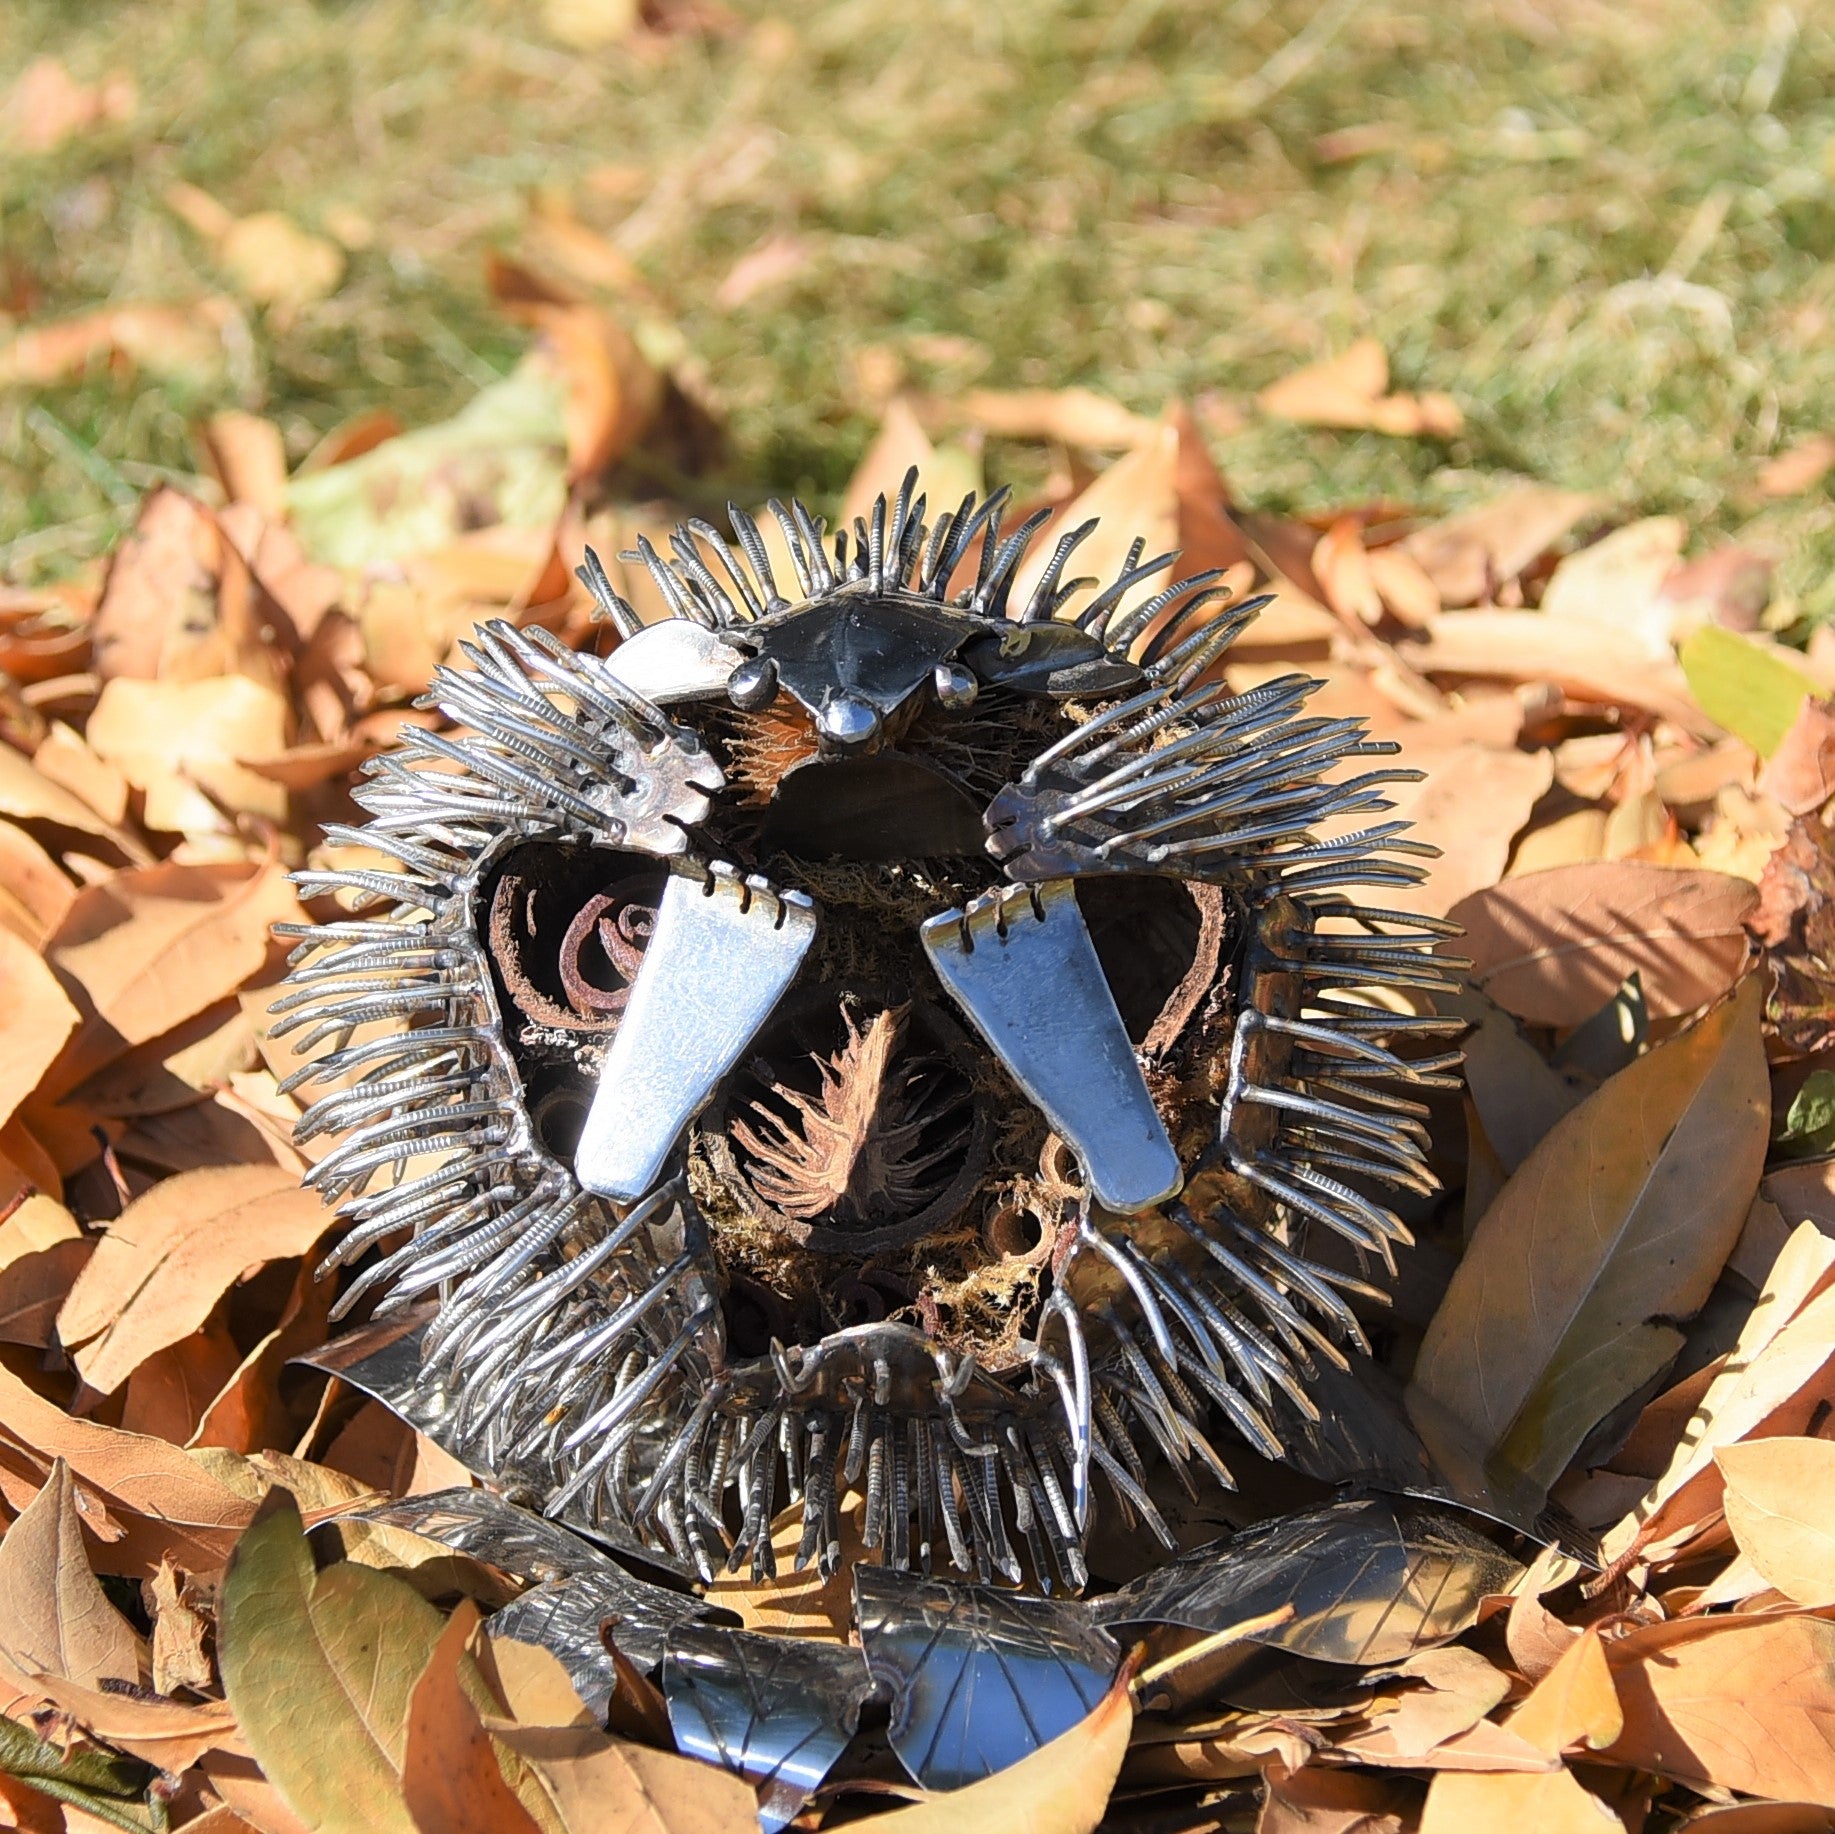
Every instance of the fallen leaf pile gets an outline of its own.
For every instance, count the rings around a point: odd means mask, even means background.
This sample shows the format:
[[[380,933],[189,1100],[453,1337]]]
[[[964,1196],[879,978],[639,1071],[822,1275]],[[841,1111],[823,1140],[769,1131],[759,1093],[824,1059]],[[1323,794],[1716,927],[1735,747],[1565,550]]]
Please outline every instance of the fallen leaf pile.
[[[1232,688],[1299,668],[1321,681],[1311,711],[1361,717],[1422,773],[1397,799],[1440,858],[1404,902],[1465,929],[1468,1086],[1431,1117],[1444,1198],[1421,1201],[1385,1307],[1369,1310],[1379,1378],[1527,1570],[1454,1626],[1391,1648],[1374,1629],[1341,1660],[1294,1653],[1292,1599],[1260,1599],[1223,1633],[1149,1640],[1091,1716],[1008,1771],[923,1801],[882,1740],[789,1811],[807,1829],[883,1813],[891,1830],[1545,1831],[1692,1828],[1726,1834],[1835,1829],[1835,638],[1790,648],[1769,632],[1767,561],[1738,547],[1691,554],[1688,528],[1534,481],[1442,520],[1381,503],[1307,520],[1263,512],[1235,495],[1182,403],[1149,420],[1087,392],[891,396],[847,513],[918,466],[936,501],[980,484],[985,437],[1046,448],[1054,535],[1100,514],[1083,570],[1112,572],[1136,538],[1276,599],[1227,660]],[[284,960],[271,926],[332,916],[291,889],[289,870],[338,858],[352,772],[427,715],[415,699],[475,622],[499,616],[604,649],[571,570],[590,541],[643,614],[662,613],[649,577],[613,557],[711,505],[693,496],[716,432],[704,381],[558,281],[500,262],[492,283],[534,342],[523,364],[446,424],[405,430],[381,412],[346,426],[293,468],[274,425],[231,413],[198,430],[212,490],[152,489],[107,565],[46,588],[0,588],[0,1826],[385,1834],[718,1834],[757,1826],[754,1785],[675,1750],[659,1694],[612,1620],[596,1625],[613,1680],[590,1706],[555,1655],[493,1614],[558,1578],[535,1561],[498,1565],[378,1509],[475,1482],[436,1445],[311,1358],[329,1339],[338,1282],[313,1277],[332,1219],[301,1186],[290,1044],[270,1039],[267,1007]],[[212,363],[243,302],[282,313],[339,286],[340,250],[306,226],[170,197],[228,291],[179,316],[119,304],[84,322],[22,327],[0,352],[0,378],[33,384],[94,363]],[[1264,392],[1261,412],[1321,426],[1440,438],[1461,420],[1448,396],[1392,391],[1382,349],[1363,343]],[[809,1575],[715,1588],[744,1624],[830,1643],[849,1634],[848,1594]],[[68,94],[39,72],[8,102],[8,132],[28,146],[133,103],[130,89]],[[1247,1484],[1221,1520],[1245,1530],[1301,1505],[1275,1481]],[[774,285],[797,261],[788,242],[728,282],[735,293]],[[1799,488],[1822,448],[1766,475],[1760,490]],[[557,218],[559,264],[592,256]]]

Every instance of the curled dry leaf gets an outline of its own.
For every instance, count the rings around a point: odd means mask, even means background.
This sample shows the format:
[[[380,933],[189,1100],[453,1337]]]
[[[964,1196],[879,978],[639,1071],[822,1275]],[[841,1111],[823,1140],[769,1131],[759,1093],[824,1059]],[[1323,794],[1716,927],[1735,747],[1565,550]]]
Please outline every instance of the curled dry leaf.
[[[1340,355],[1307,366],[1260,392],[1256,401],[1265,414],[1303,424],[1353,429],[1369,429],[1393,435],[1450,438],[1462,430],[1463,416],[1450,396],[1436,391],[1419,396],[1387,393],[1389,377],[1386,353],[1376,339],[1357,340]]]
[[[1133,1722],[1130,1674],[1126,1665],[1107,1694],[1085,1719],[1014,1765],[964,1789],[941,1793],[911,1808],[894,1811],[881,1822],[888,1834],[1090,1834],[1100,1823],[1126,1751]]]
[[[1464,1422],[1490,1457],[1546,1487],[1554,1482],[1596,1423],[1670,1363],[1683,1341],[1677,1323],[1701,1308],[1738,1236],[1763,1168],[1770,1106],[1755,979],[1693,1027],[1631,1064],[1553,1126],[1485,1212],[1426,1335],[1410,1388]]]
[[[495,1745],[462,1678],[461,1665],[471,1666],[465,1648],[479,1621],[477,1611],[468,1601],[448,1620],[409,1696],[401,1778],[403,1794],[419,1834],[545,1834],[563,1834],[552,1814],[539,1820],[506,1779]],[[546,1807],[539,1786],[530,1779],[525,1786]]]
[[[1749,953],[1744,924],[1757,905],[1757,894],[1750,882],[1723,874],[1621,861],[1582,863],[1516,877],[1460,901],[1447,914],[1465,930],[1458,948],[1473,961],[1472,979],[1493,1001],[1526,1020],[1550,1026],[1578,1026],[1599,1009],[1633,973],[1639,976],[1652,1015],[1682,1014],[1723,994],[1740,974]]]
[[[0,1539],[0,1657],[28,1677],[53,1676],[91,1687],[105,1679],[134,1684],[140,1676],[141,1656],[138,1635],[108,1600],[89,1564],[69,1466],[59,1457],[41,1491]]]
[[[87,1384],[101,1393],[112,1393],[146,1357],[199,1329],[224,1292],[244,1273],[267,1262],[307,1254],[335,1219],[315,1195],[278,1167],[226,1166],[181,1173],[158,1183],[113,1221],[73,1288],[59,1318],[59,1330]]]

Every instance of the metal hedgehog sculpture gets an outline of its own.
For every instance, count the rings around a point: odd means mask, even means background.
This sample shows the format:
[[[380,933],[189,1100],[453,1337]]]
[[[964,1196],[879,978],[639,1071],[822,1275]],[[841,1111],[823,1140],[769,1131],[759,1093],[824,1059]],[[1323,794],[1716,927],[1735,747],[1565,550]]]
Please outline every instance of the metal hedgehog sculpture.
[[[800,1497],[803,1561],[840,1562],[839,1497],[864,1492],[864,1542],[885,1564],[1080,1587],[1090,1511],[1111,1507],[1174,1546],[1150,1491],[1149,1458],[1230,1478],[1211,1437],[1220,1423],[1275,1456],[1281,1406],[1309,1411],[1308,1368],[1360,1334],[1346,1295],[1376,1293],[1345,1268],[1386,1264],[1406,1230],[1373,1189],[1429,1190],[1420,1088],[1451,1086],[1457,1023],[1390,1010],[1368,990],[1451,986],[1439,922],[1359,904],[1352,889],[1407,885],[1422,872],[1382,792],[1413,771],[1338,768],[1392,753],[1353,720],[1306,716],[1314,682],[1294,675],[1233,693],[1216,665],[1267,599],[1231,605],[1211,573],[1152,588],[1177,560],[1134,548],[1111,582],[1064,577],[1092,523],[1065,534],[1020,588],[1042,513],[1007,533],[1001,493],[927,521],[914,478],[834,541],[801,505],[771,505],[782,543],[733,510],[735,545],[699,521],[639,553],[672,613],[646,628],[590,553],[581,572],[621,639],[603,659],[501,622],[482,627],[428,696],[463,732],[413,731],[356,793],[370,824],[331,832],[391,863],[301,875],[366,914],[303,933],[280,1025],[317,1056],[292,1082],[318,1089],[299,1136],[339,1136],[308,1176],[350,1223],[330,1264],[359,1265],[340,1306],[382,1290],[380,1312],[438,1300],[420,1343],[416,1403],[475,1464],[560,1513],[694,1564],[771,1573],[773,1515]],[[1327,1231],[1356,1254],[1309,1253]]]

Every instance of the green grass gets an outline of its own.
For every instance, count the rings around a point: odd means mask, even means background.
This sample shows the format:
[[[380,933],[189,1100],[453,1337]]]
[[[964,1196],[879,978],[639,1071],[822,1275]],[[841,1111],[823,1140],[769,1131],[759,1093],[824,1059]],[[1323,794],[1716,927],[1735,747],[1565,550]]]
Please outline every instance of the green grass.
[[[1175,393],[1238,403],[1297,363],[1371,332],[1389,348],[1398,386],[1450,389],[1467,411],[1467,432],[1444,446],[1247,420],[1213,444],[1239,495],[1260,505],[1312,509],[1379,496],[1439,509],[1475,499],[1511,473],[1607,492],[1628,510],[1676,511],[1707,541],[1738,532],[1778,554],[1784,583],[1811,616],[1835,615],[1835,505],[1827,491],[1756,510],[1748,486],[1764,456],[1835,419],[1835,25],[1825,9],[1615,0],[1367,0],[1109,0],[1085,6],[1022,0],[828,0],[722,35],[577,55],[545,35],[540,8],[489,0],[12,0],[0,36],[0,82],[47,50],[86,80],[127,67],[141,85],[138,115],[43,156],[0,162],[0,306],[44,318],[125,299],[188,299],[222,287],[201,244],[161,200],[175,177],[200,185],[238,212],[281,207],[318,229],[355,210],[376,227],[337,294],[287,325],[255,314],[226,378],[201,394],[122,377],[46,392],[0,391],[0,565],[18,575],[79,562],[119,529],[121,487],[194,464],[187,427],[200,412],[231,401],[274,415],[296,454],[348,413],[386,403],[412,425],[448,414],[521,347],[483,293],[483,253],[514,244],[538,190],[559,194],[627,247],[715,390],[733,437],[727,468],[741,484],[835,494],[873,429],[854,358],[865,345],[891,346],[918,387],[1089,384],[1149,412]],[[812,258],[796,279],[728,312],[715,292],[739,256],[775,234],[802,238]],[[1363,157],[1324,159],[1320,136],[1369,127]],[[994,451],[994,475],[1025,475],[1039,455]]]

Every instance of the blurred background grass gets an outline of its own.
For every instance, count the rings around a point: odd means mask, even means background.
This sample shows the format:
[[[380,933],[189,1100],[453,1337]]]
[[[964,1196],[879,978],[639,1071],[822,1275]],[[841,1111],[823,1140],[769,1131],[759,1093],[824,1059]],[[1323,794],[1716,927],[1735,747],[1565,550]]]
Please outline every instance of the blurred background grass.
[[[277,418],[295,457],[353,412],[386,404],[410,426],[443,417],[511,364],[526,340],[489,302],[482,266],[545,209],[569,208],[631,258],[647,337],[692,355],[728,424],[733,481],[834,499],[869,437],[886,387],[1089,385],[1147,412],[1175,394],[1199,400],[1220,466],[1245,501],[1304,511],[1379,497],[1439,510],[1488,494],[1510,473],[1606,493],[1626,510],[1679,512],[1704,539],[1736,531],[1780,557],[1782,586],[1809,616],[1835,615],[1835,508],[1827,488],[1765,504],[1750,489],[1763,457],[1835,421],[1835,18],[1824,8],[1615,0],[1282,0],[1049,3],[1045,0],[827,0],[788,12],[678,0],[654,29],[594,44],[617,7],[588,0],[10,0],[0,25],[0,88],[45,53],[86,82],[126,69],[140,91],[132,118],[0,163],[0,315],[32,324],[112,302],[187,301],[226,290],[208,246],[166,201],[174,180],[198,185],[237,214],[278,209],[349,250],[339,289],[296,311],[246,309],[221,375],[188,381],[112,372],[57,389],[0,388],[0,570],[24,577],[69,566],[113,543],[133,488],[196,463],[189,430],[202,412],[237,404]],[[1452,391],[1466,430],[1446,443],[1297,428],[1254,416],[1254,390],[1365,333],[1387,346],[1397,387]],[[1025,455],[992,451],[990,476],[1011,477]]]

